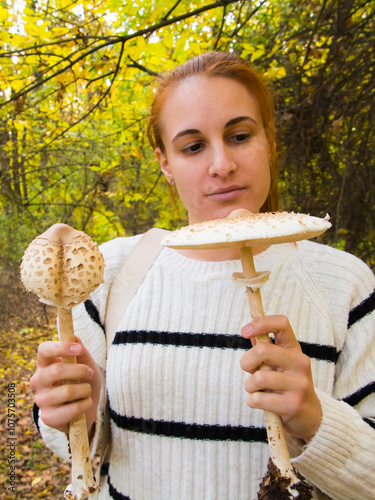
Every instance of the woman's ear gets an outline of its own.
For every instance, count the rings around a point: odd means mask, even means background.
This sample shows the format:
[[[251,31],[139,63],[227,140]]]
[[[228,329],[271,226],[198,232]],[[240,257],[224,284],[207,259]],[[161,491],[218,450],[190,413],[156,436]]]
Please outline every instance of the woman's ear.
[[[157,147],[154,151],[157,159],[159,163],[161,170],[165,176],[169,184],[173,177],[173,176],[170,170],[169,165],[166,154],[159,148],[161,147]]]

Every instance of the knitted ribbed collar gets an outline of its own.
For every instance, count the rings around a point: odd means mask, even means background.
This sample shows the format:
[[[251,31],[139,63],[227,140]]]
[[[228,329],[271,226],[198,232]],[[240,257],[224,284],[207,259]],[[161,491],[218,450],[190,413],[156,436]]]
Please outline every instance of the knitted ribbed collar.
[[[241,264],[239,260],[220,261],[210,262],[191,259],[170,248],[165,248],[161,253],[159,259],[160,264],[173,272],[186,273],[190,275],[198,275],[208,277],[208,275],[214,275],[217,277],[228,277],[234,272],[241,271]],[[295,252],[298,244],[290,243],[272,245],[268,249],[254,257],[256,270],[267,270],[272,271],[272,269],[283,261],[287,259]]]

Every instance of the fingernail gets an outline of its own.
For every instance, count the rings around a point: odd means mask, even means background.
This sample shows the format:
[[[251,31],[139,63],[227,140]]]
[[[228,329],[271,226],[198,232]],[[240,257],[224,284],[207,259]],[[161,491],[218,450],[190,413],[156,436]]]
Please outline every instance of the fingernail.
[[[88,378],[91,378],[89,379],[93,378],[94,374],[93,368],[92,370],[89,366],[87,369]]]
[[[253,327],[252,327],[248,325],[244,327],[243,327],[241,332],[243,337],[251,337],[254,331]]]
[[[70,352],[75,355],[80,354],[81,350],[81,345],[79,344],[72,344],[70,347]]]

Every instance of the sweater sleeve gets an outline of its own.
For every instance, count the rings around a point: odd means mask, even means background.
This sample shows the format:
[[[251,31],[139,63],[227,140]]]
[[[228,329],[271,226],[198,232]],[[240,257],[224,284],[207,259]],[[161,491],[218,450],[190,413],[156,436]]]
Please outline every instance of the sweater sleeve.
[[[293,463],[303,475],[330,498],[338,500],[366,499],[375,498],[375,476],[372,472],[375,468],[375,293],[375,279],[373,273],[361,262],[353,258],[350,275],[347,280],[347,286],[351,288],[348,318],[345,339],[336,364],[336,377],[333,395],[329,395],[317,390],[322,410],[322,423],[314,438],[303,448],[301,453],[293,459]]]
[[[124,238],[118,238],[99,246],[105,261],[104,283],[91,294],[90,298],[72,309],[75,335],[79,337],[90,352],[100,371],[102,382],[101,392],[95,426],[95,432],[91,442],[91,454],[94,456],[101,439],[106,401],[106,389],[105,379],[107,350],[105,332],[105,320],[107,299],[112,283],[123,263],[138,240],[139,236]],[[65,460],[70,460],[69,445],[67,435],[44,424],[42,418],[40,410],[34,405],[34,420],[47,447]]]

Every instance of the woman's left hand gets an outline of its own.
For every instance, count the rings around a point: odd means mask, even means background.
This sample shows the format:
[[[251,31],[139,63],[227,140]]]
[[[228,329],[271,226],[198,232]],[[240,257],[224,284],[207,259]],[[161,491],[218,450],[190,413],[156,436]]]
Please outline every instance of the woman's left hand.
[[[250,374],[245,383],[245,388],[248,393],[247,403],[250,407],[270,411],[280,416],[285,430],[292,436],[308,441],[312,438],[318,429],[321,422],[321,407],[313,385],[310,359],[302,351],[287,317],[282,315],[269,315],[254,320],[242,328],[241,335],[252,340],[253,348],[246,352],[241,359],[241,368]],[[275,344],[256,342],[256,337],[261,334],[268,334],[273,332],[276,340]],[[258,370],[262,363],[272,367],[272,371]]]

